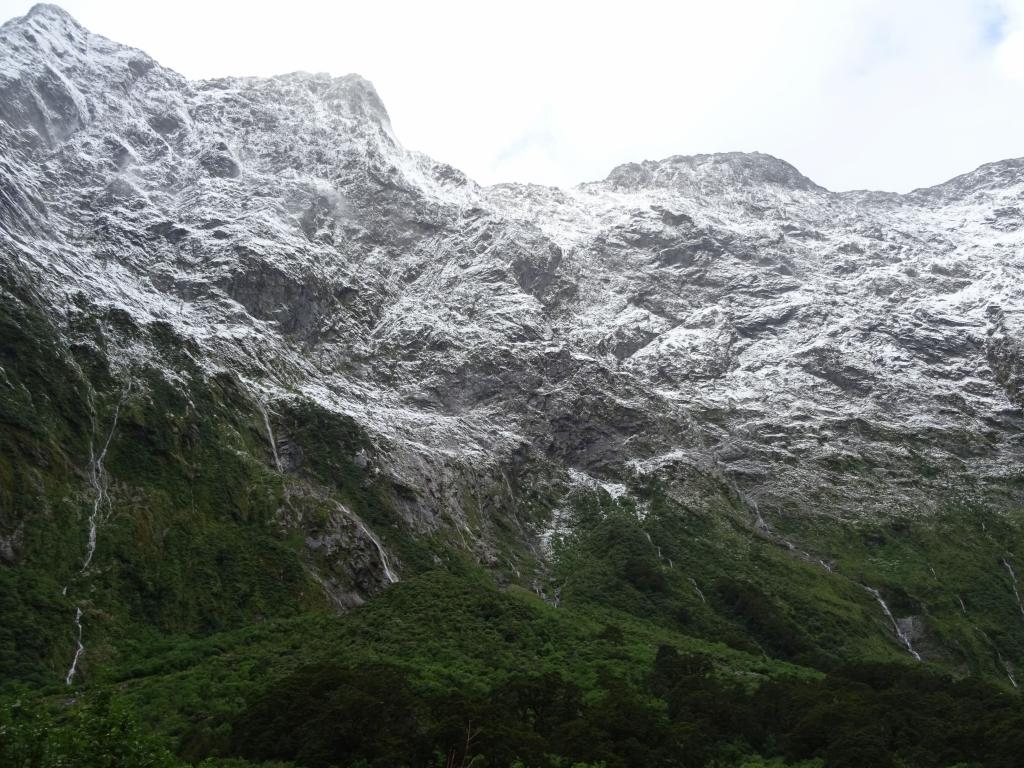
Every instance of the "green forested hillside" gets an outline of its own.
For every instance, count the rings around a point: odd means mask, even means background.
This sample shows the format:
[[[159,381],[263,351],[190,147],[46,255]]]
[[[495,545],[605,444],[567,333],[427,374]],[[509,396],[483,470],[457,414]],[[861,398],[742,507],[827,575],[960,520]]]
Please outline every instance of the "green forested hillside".
[[[858,662],[817,670],[695,639],[650,621],[596,605],[555,609],[522,589],[498,590],[473,566],[454,563],[449,570],[427,572],[389,589],[371,604],[340,617],[309,615],[191,641],[151,645],[69,694],[58,685],[9,691],[3,723],[5,765],[181,765],[206,761],[211,765],[392,766],[411,765],[568,766],[580,763],[619,766],[645,765],[1014,766],[1023,747],[1024,710],[1018,697],[979,680],[955,681],[940,669],[908,663]],[[83,755],[121,754],[108,763]]]

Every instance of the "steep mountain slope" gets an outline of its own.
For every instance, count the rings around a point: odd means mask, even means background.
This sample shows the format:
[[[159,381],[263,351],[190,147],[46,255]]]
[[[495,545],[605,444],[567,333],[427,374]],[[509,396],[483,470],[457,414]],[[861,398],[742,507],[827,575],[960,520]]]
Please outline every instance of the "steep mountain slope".
[[[921,660],[1016,687],[1014,665],[1024,663],[1024,615],[1015,581],[1023,563],[1022,488],[1024,161],[1003,161],[911,195],[825,191],[783,161],[759,153],[694,156],[619,166],[606,179],[567,190],[523,185],[478,186],[458,171],[401,147],[373,87],[361,78],[303,74],[190,82],[137,51],[93,35],[55,6],[40,6],[0,28],[0,531],[1,677],[38,683],[88,680],[142,655],[154,638],[193,638],[305,613],[348,609],[406,577],[470,560],[566,609],[600,604],[677,632],[823,668],[849,658]]]

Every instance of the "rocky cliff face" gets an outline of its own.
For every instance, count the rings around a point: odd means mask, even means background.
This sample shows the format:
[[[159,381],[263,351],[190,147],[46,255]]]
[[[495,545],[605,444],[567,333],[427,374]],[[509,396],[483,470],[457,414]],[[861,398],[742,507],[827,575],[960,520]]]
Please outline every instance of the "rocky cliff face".
[[[58,394],[35,395],[23,369],[30,349],[52,344],[73,389],[64,410],[97,406],[64,438],[44,439],[88,511],[98,434],[106,440],[115,402],[125,399],[124,441],[173,432],[167,454],[196,469],[189,414],[204,412],[198,389],[217,413],[233,412],[231,452],[250,456],[274,488],[267,519],[332,601],[350,606],[416,566],[401,541],[430,542],[428,560],[457,547],[512,577],[547,573],[545,546],[574,492],[633,499],[642,518],[651,488],[693,514],[720,512],[755,531],[764,546],[800,550],[809,562],[839,558],[830,530],[933,520],[957,504],[988,519],[1021,508],[1024,161],[995,162],[937,187],[906,194],[826,191],[783,161],[761,154],[697,155],[619,166],[604,180],[563,189],[524,185],[479,186],[457,170],[400,146],[373,86],[359,77],[302,74],[189,82],[144,54],[93,35],[55,6],[40,6],[0,28],[0,265],[6,302],[41,322],[42,336],[7,344],[8,398],[31,401],[32,420],[60,419]],[[33,557],[32,522],[52,484],[29,477],[7,498],[0,516],[4,560],[15,565]],[[144,485],[124,458],[109,495],[114,509]],[[11,438],[11,464],[39,463],[22,438]],[[394,512],[375,533],[368,493]],[[150,515],[150,501],[98,519],[115,520]],[[65,520],[85,537],[86,520],[65,509]],[[775,530],[804,532],[795,543]]]

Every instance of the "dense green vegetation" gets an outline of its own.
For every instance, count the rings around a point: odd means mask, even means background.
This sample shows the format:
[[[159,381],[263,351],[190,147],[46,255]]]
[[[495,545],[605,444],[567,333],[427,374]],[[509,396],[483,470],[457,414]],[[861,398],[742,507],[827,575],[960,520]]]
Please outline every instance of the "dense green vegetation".
[[[26,368],[25,341],[6,351],[2,364],[12,385],[0,400],[0,473],[10,479],[3,485],[8,494],[0,514],[0,528],[13,544],[19,567],[0,573],[0,602],[7,615],[24,615],[26,626],[37,626],[35,638],[25,638],[18,626],[5,625],[0,643],[11,651],[0,658],[0,679],[49,680],[74,650],[67,629],[75,604],[82,605],[98,659],[116,651],[107,641],[146,626],[165,632],[208,632],[243,624],[254,616],[302,610],[306,577],[277,535],[268,535],[279,485],[259,462],[236,449],[248,438],[238,425],[229,423],[217,399],[231,392],[227,381],[193,389],[189,401],[153,371],[142,368],[136,372],[140,396],[125,400],[118,414],[118,439],[111,441],[105,464],[111,479],[111,504],[99,508],[103,529],[95,555],[96,568],[80,574],[95,491],[88,482],[90,452],[101,451],[123,391],[102,392],[74,358],[56,355],[45,371]],[[20,422],[11,405],[20,394],[28,415]],[[52,409],[59,403],[61,419],[54,419]]]
[[[911,664],[849,663],[826,674],[681,635],[611,609],[553,609],[526,591],[500,591],[470,566],[460,572],[432,571],[395,586],[371,603],[344,616],[308,615],[192,642],[145,649],[138,661],[110,671],[71,699],[55,688],[12,696],[1,726],[4,764],[16,766],[242,764],[282,763],[315,768],[334,766],[568,766],[579,763],[613,766],[766,765],[891,766],[1016,765],[1024,743],[1024,711],[1019,698],[979,680],[955,681],[942,671]],[[114,754],[110,762],[68,762],[68,754]]]
[[[921,520],[843,524],[821,517],[781,518],[770,537],[754,529],[751,515],[719,488],[721,502],[710,514],[691,511],[656,486],[635,490],[646,512],[639,516],[632,501],[590,496],[576,497],[571,529],[560,541],[554,576],[565,604],[600,602],[689,634],[721,640],[738,649],[761,653],[828,670],[849,660],[900,661],[908,654],[894,637],[891,622],[864,586],[879,588],[897,616],[914,616],[923,633],[914,641],[931,661],[1009,686],[1004,662],[1024,658],[1024,625],[1004,561],[1024,546],[1024,518],[994,515],[970,506],[954,506]],[[801,549],[793,552],[783,542],[796,541]]]

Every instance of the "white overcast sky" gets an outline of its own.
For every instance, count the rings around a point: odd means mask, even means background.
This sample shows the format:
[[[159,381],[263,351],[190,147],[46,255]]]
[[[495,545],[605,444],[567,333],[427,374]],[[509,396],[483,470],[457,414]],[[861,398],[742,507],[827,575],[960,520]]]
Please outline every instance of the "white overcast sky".
[[[936,183],[988,161],[1024,155],[1024,0],[712,0],[685,2],[532,2],[373,2],[167,0],[159,3],[119,0],[64,0],[62,5],[91,30],[142,49],[191,78],[237,75],[271,75],[298,70],[361,74],[375,83],[402,143],[462,169],[480,182],[521,181],[566,185],[604,177],[618,163],[683,154],[735,150],[768,152],[789,161],[814,180],[832,189],[870,188],[903,191]],[[2,19],[26,13],[31,2],[0,0]]]

